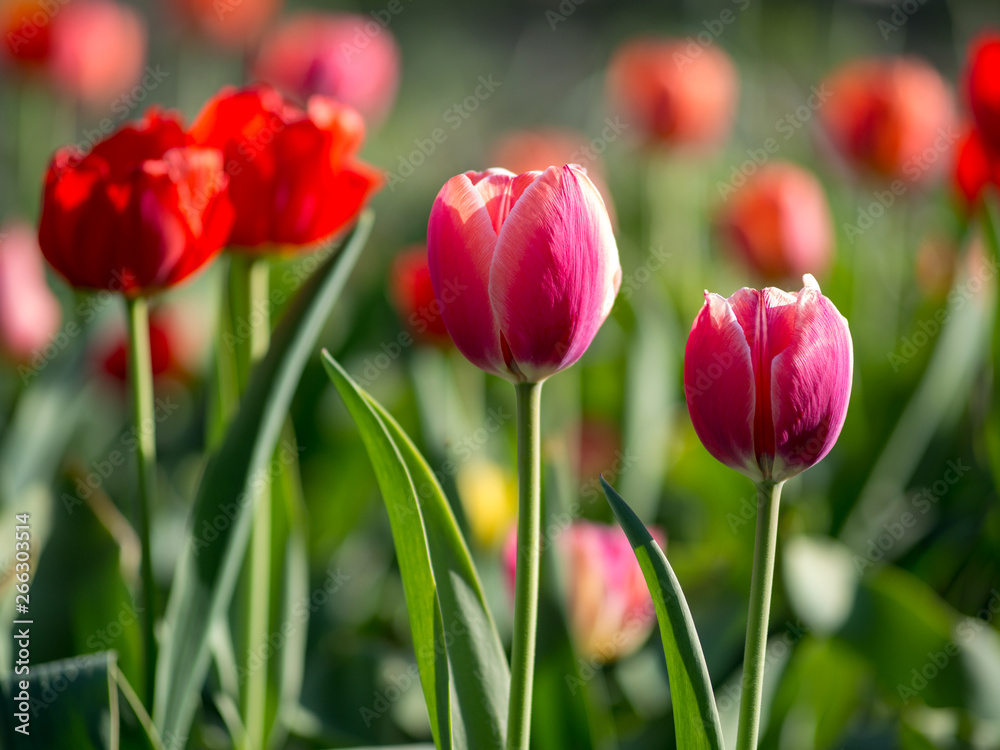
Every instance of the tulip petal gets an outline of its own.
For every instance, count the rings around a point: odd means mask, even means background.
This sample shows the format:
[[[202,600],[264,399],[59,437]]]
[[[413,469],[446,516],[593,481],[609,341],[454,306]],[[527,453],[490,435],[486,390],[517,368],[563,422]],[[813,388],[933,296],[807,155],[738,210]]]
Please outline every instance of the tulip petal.
[[[497,239],[489,213],[481,195],[468,176],[463,174],[450,179],[440,191],[431,209],[428,227],[428,261],[436,298],[441,303],[443,320],[458,349],[476,366],[504,377],[511,377],[501,353],[499,328],[489,303],[490,270]]]
[[[705,292],[705,303],[694,322],[686,346],[684,364],[685,396],[694,429],[709,452],[719,461],[755,479],[762,478],[754,451],[755,384],[751,348],[732,301],[739,303],[744,314],[753,300],[739,292],[728,300],[716,294]]]
[[[526,379],[537,382],[579,360],[610,311],[622,279],[617,250],[607,211],[599,194],[579,167],[550,167],[530,184],[513,204],[499,234],[489,281],[490,301],[516,366]]]
[[[821,460],[830,450],[836,441],[845,420],[851,390],[853,361],[852,342],[847,322],[828,299],[822,296],[816,287],[807,286],[798,293],[794,309],[795,319],[788,327],[788,343],[774,358],[771,365],[771,400],[776,446],[773,475],[776,480],[788,478]]]

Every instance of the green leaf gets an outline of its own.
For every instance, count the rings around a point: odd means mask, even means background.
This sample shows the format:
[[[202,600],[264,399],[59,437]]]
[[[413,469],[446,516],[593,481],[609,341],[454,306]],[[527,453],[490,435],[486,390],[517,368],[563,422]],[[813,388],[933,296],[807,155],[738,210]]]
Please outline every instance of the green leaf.
[[[10,675],[0,683],[0,695],[5,709],[0,716],[0,745],[11,750],[35,748],[72,748],[76,750],[162,750],[162,746],[140,701],[117,667],[115,652],[106,652],[32,666],[28,675]],[[19,707],[25,693],[29,696],[27,735],[16,728],[24,724]]]
[[[503,748],[510,674],[503,649],[467,548],[435,476],[408,437],[390,415],[348,376],[332,357],[324,351],[324,366],[359,428],[386,503],[403,582],[417,661],[436,745],[440,748]]]
[[[273,334],[270,350],[254,371],[237,415],[228,428],[224,442],[208,463],[194,504],[191,528],[179,563],[166,617],[166,637],[158,660],[154,718],[166,737],[175,738],[173,746],[183,746],[210,662],[209,635],[213,621],[224,613],[232,596],[251,528],[253,487],[263,472],[268,471],[272,454],[302,372],[334,304],[360,254],[374,220],[370,210],[361,216],[341,251],[324,264],[301,290]]]
[[[708,671],[693,620],[682,590],[662,550],[639,519],[620,496],[602,477],[602,487],[614,513],[633,547],[652,597],[662,637],[669,679],[678,747],[687,750],[706,748],[716,750],[724,748],[721,725]]]

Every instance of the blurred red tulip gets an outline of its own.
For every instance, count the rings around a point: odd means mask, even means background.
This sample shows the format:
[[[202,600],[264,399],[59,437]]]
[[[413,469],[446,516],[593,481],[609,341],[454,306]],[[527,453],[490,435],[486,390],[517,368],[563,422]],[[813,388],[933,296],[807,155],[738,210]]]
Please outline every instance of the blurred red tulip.
[[[414,245],[400,252],[393,261],[390,272],[390,290],[393,303],[400,317],[414,334],[428,343],[443,344],[450,344],[451,340],[441,314],[442,309],[436,299],[429,267],[426,245]]]
[[[4,56],[20,66],[40,68],[48,62],[50,56],[51,40],[51,13],[37,0],[7,0],[0,4],[0,31],[3,35],[3,44]]]
[[[565,529],[556,541],[566,576],[568,619],[574,643],[580,656],[588,661],[607,663],[631,654],[646,641],[656,622],[655,610],[640,567],[630,544],[621,528],[578,520]],[[509,592],[514,591],[517,558],[516,534],[510,534],[504,549],[504,561]],[[650,533],[661,547],[665,547],[665,535],[657,527],[649,527]]]
[[[263,41],[254,66],[255,75],[304,101],[314,95],[328,96],[357,109],[368,123],[378,123],[387,115],[394,101],[400,73],[400,54],[394,38],[389,30],[370,16],[349,14],[302,13],[292,17],[268,34]]]
[[[804,288],[794,295],[772,287],[761,290],[743,288],[729,298],[705,292],[705,304],[693,323],[686,347],[684,362],[684,386],[687,405],[696,432],[708,451],[721,462],[757,481],[781,482],[814,465],[830,451],[838,438],[846,416],[853,375],[853,345],[847,322],[829,299],[822,295],[814,279],[806,275]]]
[[[609,96],[614,105],[621,108],[628,123],[636,125],[648,141],[673,146],[712,147],[725,140],[731,129],[737,103],[739,83],[736,69],[728,55],[716,46],[691,48],[688,40],[641,37],[625,42],[615,53],[610,64],[607,83]]]
[[[823,187],[811,172],[788,162],[770,162],[753,175],[730,198],[721,210],[720,227],[732,248],[736,250],[750,267],[766,280],[776,280],[800,277],[806,273],[821,275],[828,269],[833,243],[832,220]]]
[[[36,232],[26,224],[17,221],[0,228],[0,353],[15,363],[27,363],[35,352],[46,346],[58,329],[61,319],[61,307],[46,283],[43,258],[38,244]]]
[[[218,150],[192,147],[176,116],[151,110],[143,120],[127,125],[94,146],[88,155],[71,146],[57,150],[47,172],[39,235],[42,251],[52,266],[76,287],[116,290],[131,296],[147,294],[179,283],[204,266],[219,252],[232,224],[233,210],[226,193],[227,179],[223,171],[222,155]]]
[[[237,213],[228,245],[254,253],[308,246],[331,237],[352,222],[368,199],[383,183],[381,172],[354,157],[364,139],[364,122],[356,110],[324,97],[312,96],[305,111],[287,102],[273,87],[262,85],[239,90],[225,89],[205,106],[190,130],[196,145],[221,149],[225,156],[226,171],[230,176],[229,193]]]
[[[903,180],[911,184],[926,182],[934,178],[948,160],[944,157],[957,141],[953,100],[949,87],[937,71],[919,59],[907,57],[854,59],[833,72],[821,85],[821,90],[829,92],[828,99],[819,110],[820,120],[838,154],[859,173],[886,181]]]
[[[966,91],[969,107],[984,141],[994,150],[1000,151],[1000,32],[993,30],[982,33],[970,43],[966,73]]]
[[[177,13],[185,23],[214,43],[231,49],[247,47],[258,41],[267,26],[282,8],[282,0],[171,0]]]
[[[154,312],[149,318],[150,353],[153,378],[166,374],[183,374],[183,369],[179,367],[172,350],[172,331],[162,318]],[[126,384],[128,379],[128,340],[124,331],[118,333],[111,345],[98,354],[98,360],[103,371],[122,384]]]
[[[969,212],[974,210],[983,192],[988,185],[1000,186],[1000,153],[994,153],[992,149],[986,145],[979,130],[971,126],[959,141],[956,151],[953,176],[955,189],[962,201],[965,209]]]

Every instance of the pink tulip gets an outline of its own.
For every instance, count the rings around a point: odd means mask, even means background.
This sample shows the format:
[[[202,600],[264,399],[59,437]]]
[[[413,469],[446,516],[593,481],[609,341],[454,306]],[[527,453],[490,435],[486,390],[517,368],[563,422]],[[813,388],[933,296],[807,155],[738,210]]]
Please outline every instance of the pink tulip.
[[[334,98],[358,110],[369,124],[381,121],[388,113],[395,98],[400,72],[400,54],[394,38],[390,31],[366,15],[309,13],[295,15],[270,33],[263,41],[254,68],[256,76],[305,101],[317,94]]]
[[[847,322],[830,300],[822,295],[813,277],[805,275],[804,288],[794,295],[772,287],[761,290],[743,288],[727,299],[707,291],[704,306],[694,321],[686,348],[684,368],[685,394],[694,429],[709,452],[718,460],[757,481],[780,482],[814,465],[830,451],[844,423],[851,389],[853,357],[851,338]]]
[[[499,169],[461,174],[448,181],[439,193],[431,210],[428,229],[429,264],[436,297],[441,305],[444,322],[457,347],[476,366],[514,382],[540,382],[577,361],[590,344],[611,309],[622,278],[616,245],[605,204],[584,170],[573,164],[519,175]]]
[[[35,232],[25,224],[18,223],[4,227],[0,234],[0,352],[13,361],[21,363],[28,362],[36,351],[45,347],[57,330],[61,319],[61,310],[58,302],[46,283],[43,260]]]
[[[643,575],[627,537],[620,527],[575,520],[557,539],[559,556],[566,575],[567,611],[571,632],[579,655],[588,660],[605,663],[624,657],[638,649],[648,637],[656,621],[655,612]],[[513,593],[516,570],[516,535],[512,534],[505,545],[504,562],[509,590]],[[660,529],[650,528],[651,534],[661,547],[665,546],[665,537]]]

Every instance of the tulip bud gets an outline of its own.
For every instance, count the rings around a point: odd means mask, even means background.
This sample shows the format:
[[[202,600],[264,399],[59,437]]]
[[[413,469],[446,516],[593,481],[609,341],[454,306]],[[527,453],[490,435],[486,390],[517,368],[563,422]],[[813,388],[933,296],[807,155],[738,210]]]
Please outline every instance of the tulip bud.
[[[578,654],[588,661],[607,663],[624,657],[637,650],[647,639],[656,622],[655,610],[640,567],[628,539],[620,527],[575,520],[556,540],[561,566],[565,573],[569,626]],[[511,534],[504,548],[504,560],[509,590],[514,591],[517,559],[516,534]],[[665,536],[659,528],[649,527],[650,533],[661,547],[665,547]]]
[[[36,351],[45,347],[57,330],[61,319],[60,305],[46,283],[43,258],[39,249],[35,232],[27,224],[15,223],[4,227],[0,232],[0,352],[12,361],[20,363],[28,362]]]
[[[832,221],[823,188],[813,174],[788,162],[773,162],[767,164],[749,178],[724,206],[720,226],[730,244],[761,277],[770,280],[798,277],[807,272],[824,273],[829,264],[833,241]]]
[[[371,16],[350,14],[301,13],[288,19],[264,39],[254,67],[256,76],[282,89],[304,101],[315,95],[327,96],[357,109],[369,124],[380,122],[388,113],[394,101],[400,73],[400,54],[392,33],[386,28],[374,22]]]
[[[966,91],[969,107],[984,141],[994,150],[1000,151],[1000,32],[993,30],[981,33],[969,46],[969,53],[966,72]]]
[[[580,167],[568,165],[518,175],[499,169],[461,174],[448,181],[439,193],[431,210],[428,228],[429,265],[436,296],[442,308],[444,322],[457,347],[476,366],[514,382],[539,382],[579,360],[612,308],[621,280],[621,268],[608,214],[600,194]]]
[[[852,382],[853,350],[847,322],[830,300],[822,295],[813,277],[805,275],[804,288],[794,295],[772,287],[761,290],[743,288],[727,299],[706,291],[704,305],[694,322],[686,347],[684,367],[685,394],[693,426],[703,444],[715,458],[755,480],[780,482],[814,465],[832,449],[845,420]]]
[[[441,315],[441,308],[435,297],[428,261],[426,246],[418,245],[404,250],[394,259],[390,271],[390,290],[393,304],[400,318],[417,337],[429,343],[447,344],[451,341]]]
[[[1000,186],[1000,152],[996,152],[985,143],[979,130],[970,127],[963,135],[957,146],[953,171],[954,188],[965,211],[971,213],[977,205],[983,192],[988,185]]]
[[[862,174],[886,181],[905,180],[907,184],[925,183],[936,177],[946,160],[945,155],[954,145],[954,107],[951,91],[941,75],[928,64],[916,58],[893,57],[854,60],[841,67],[822,82],[820,90],[828,93],[828,99],[818,111],[821,122],[836,152],[848,165]]]
[[[739,83],[736,68],[726,53],[716,46],[700,47],[682,39],[644,38],[628,40],[616,52],[609,66],[607,86],[609,96],[629,125],[635,124],[649,142],[682,147],[707,148],[716,146],[727,138],[732,126],[738,97]]]

